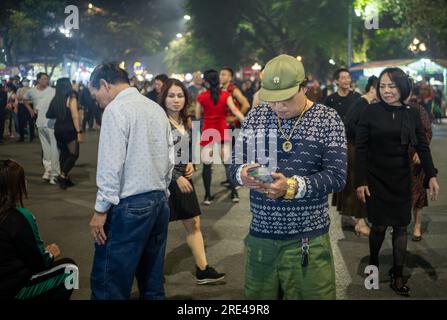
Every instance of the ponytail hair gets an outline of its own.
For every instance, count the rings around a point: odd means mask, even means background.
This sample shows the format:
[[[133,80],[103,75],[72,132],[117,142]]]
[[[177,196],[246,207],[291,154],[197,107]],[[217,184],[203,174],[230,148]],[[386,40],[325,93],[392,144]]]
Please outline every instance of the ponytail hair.
[[[377,77],[373,75],[369,78],[367,84],[365,88],[365,93],[367,93],[369,92],[371,88],[377,88],[379,80]]]
[[[215,105],[218,103],[221,92],[221,90],[219,80],[219,75],[217,71],[212,69],[204,72],[204,80],[208,83],[211,96],[212,99]]]

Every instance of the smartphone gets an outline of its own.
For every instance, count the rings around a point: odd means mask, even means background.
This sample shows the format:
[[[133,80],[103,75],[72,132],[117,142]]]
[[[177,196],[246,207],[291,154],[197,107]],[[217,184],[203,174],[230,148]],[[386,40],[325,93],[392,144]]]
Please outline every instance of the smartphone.
[[[247,170],[247,174],[252,177],[264,183],[270,183],[274,181],[274,180],[271,175],[267,168],[263,167],[254,167]]]

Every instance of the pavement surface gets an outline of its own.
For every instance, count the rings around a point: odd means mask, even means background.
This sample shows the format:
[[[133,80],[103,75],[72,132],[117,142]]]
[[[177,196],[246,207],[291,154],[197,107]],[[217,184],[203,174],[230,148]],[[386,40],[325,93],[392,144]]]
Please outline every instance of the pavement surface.
[[[42,181],[43,168],[40,161],[41,151],[39,141],[20,143],[9,141],[0,146],[0,159],[13,158],[24,166],[28,180],[29,196],[25,206],[33,212],[37,219],[41,236],[46,243],[56,243],[61,247],[62,256],[71,257],[78,263],[80,270],[80,289],[75,291],[72,298],[78,300],[90,298],[89,280],[94,249],[88,227],[93,211],[96,189],[95,184],[98,132],[87,132],[85,141],[81,146],[80,157],[70,176],[76,185],[66,191]],[[193,282],[194,261],[185,240],[185,230],[181,222],[170,223],[169,229],[165,268],[166,282],[165,286],[168,299],[198,300],[203,299],[244,299],[243,291],[245,258],[243,240],[247,233],[251,217],[249,212],[248,193],[246,189],[239,190],[241,202],[235,205],[230,201],[228,189],[220,186],[220,182],[224,180],[224,167],[216,164],[213,168],[212,192],[216,195],[216,201],[210,206],[202,208],[202,231],[205,240],[208,263],[226,274],[226,279],[222,284],[216,285],[198,286]],[[434,137],[432,143],[432,153],[439,172],[439,180],[441,188],[441,198],[423,211],[423,241],[416,243],[409,240],[407,261],[405,273],[409,278],[408,284],[412,290],[411,299],[447,299],[447,151],[445,147],[447,139],[447,123],[434,126]],[[364,271],[368,261],[368,239],[356,236],[352,229],[341,227],[340,215],[331,208],[330,213],[332,221],[330,233],[335,261],[337,285],[337,299],[409,299],[397,296],[389,287],[386,274],[392,263],[391,235],[388,231],[381,253],[380,290],[366,290],[364,286]],[[203,200],[203,185],[201,179],[201,170],[199,166],[194,178],[199,201]],[[133,297],[137,297],[137,289],[134,285]]]

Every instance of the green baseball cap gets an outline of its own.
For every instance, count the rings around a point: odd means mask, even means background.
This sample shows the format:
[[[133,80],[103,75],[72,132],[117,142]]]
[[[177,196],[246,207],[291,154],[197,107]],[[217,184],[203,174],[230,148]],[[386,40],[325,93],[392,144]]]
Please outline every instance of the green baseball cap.
[[[283,54],[274,58],[267,63],[265,67],[259,95],[260,99],[269,102],[283,101],[291,98],[298,92],[300,84],[305,80],[305,72],[303,64],[295,58],[288,55]]]

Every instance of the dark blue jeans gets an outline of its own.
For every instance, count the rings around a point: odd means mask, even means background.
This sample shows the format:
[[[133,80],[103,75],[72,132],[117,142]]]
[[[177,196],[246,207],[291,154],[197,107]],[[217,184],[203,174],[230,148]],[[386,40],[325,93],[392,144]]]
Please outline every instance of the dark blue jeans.
[[[141,299],[165,299],[163,280],[163,273],[165,250],[170,212],[165,192],[161,191],[154,191],[147,193],[141,194],[122,199],[117,206],[113,206],[108,215],[105,227],[107,238],[105,245],[95,245],[95,253],[91,278],[92,299],[111,299],[115,300],[122,299],[129,299],[131,292],[134,276],[137,280]]]

